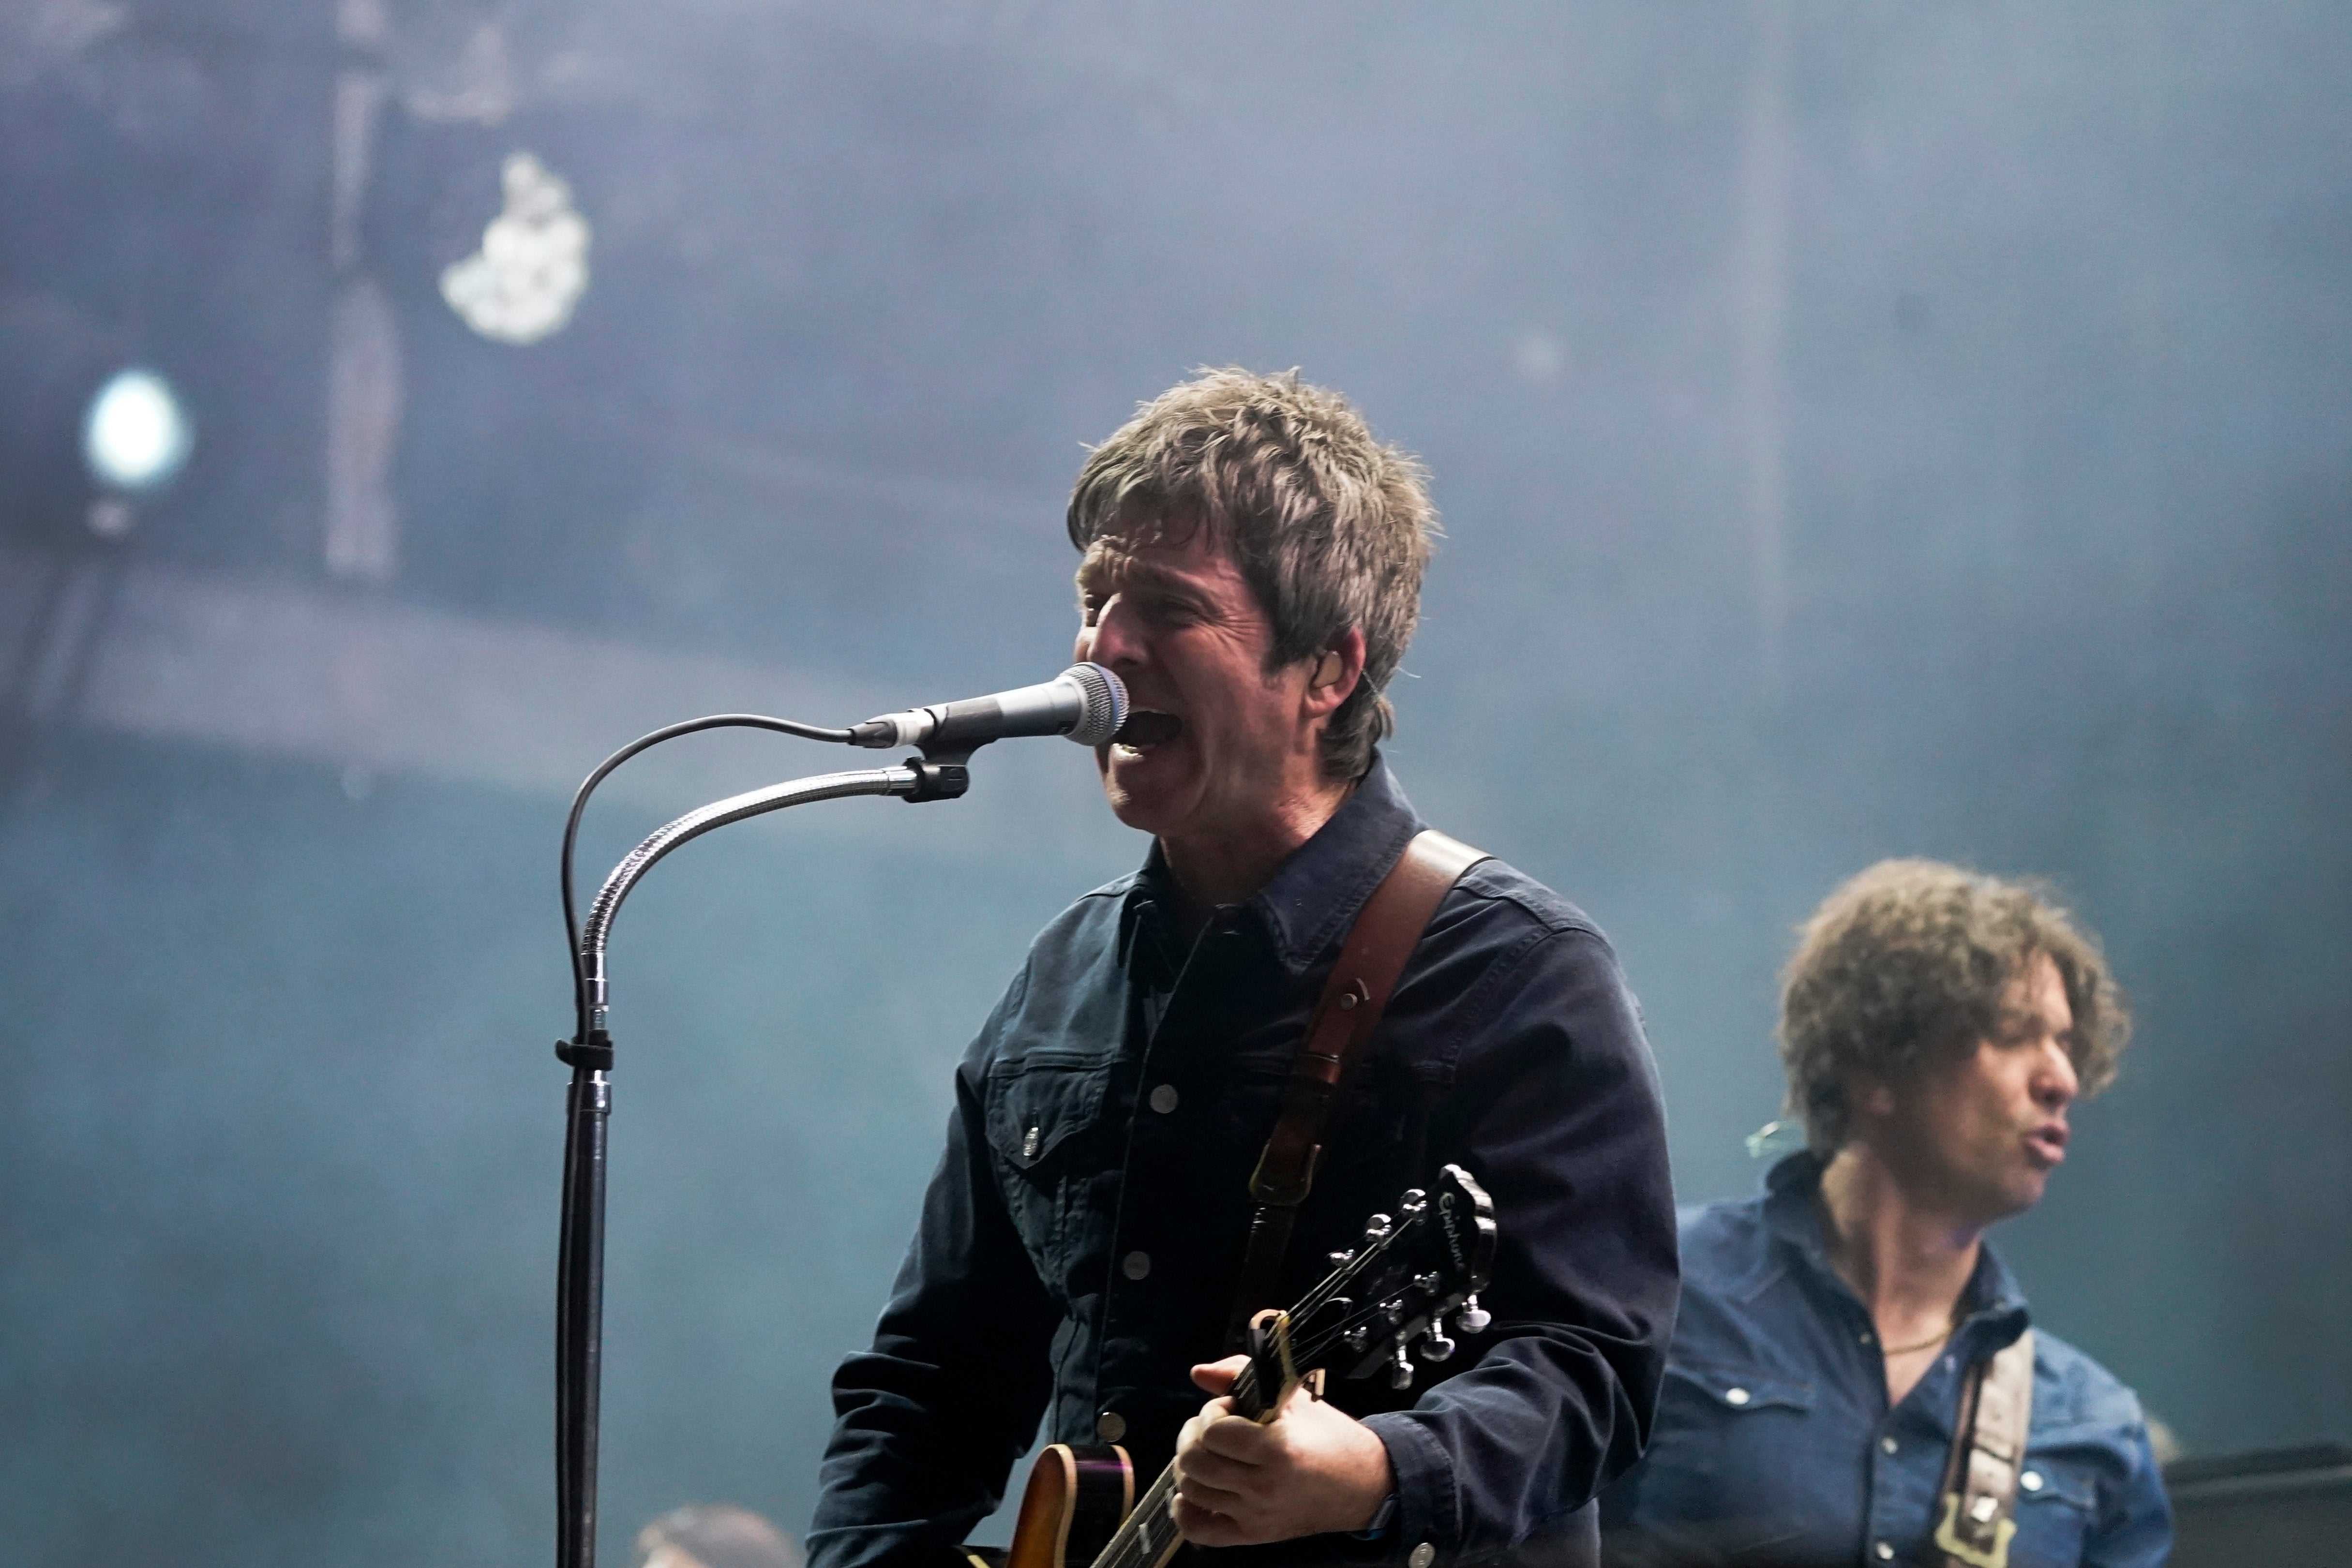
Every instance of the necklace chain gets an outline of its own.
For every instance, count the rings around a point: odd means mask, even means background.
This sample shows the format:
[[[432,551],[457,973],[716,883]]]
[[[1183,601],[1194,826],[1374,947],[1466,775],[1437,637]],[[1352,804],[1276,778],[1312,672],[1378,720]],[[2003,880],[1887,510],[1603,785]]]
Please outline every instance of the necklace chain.
[[[1883,1345],[1883,1355],[1890,1357],[1926,1350],[1941,1343],[1951,1337],[1954,1329],[1948,1325],[1941,1333],[1930,1338],[1911,1344],[1899,1346]]]

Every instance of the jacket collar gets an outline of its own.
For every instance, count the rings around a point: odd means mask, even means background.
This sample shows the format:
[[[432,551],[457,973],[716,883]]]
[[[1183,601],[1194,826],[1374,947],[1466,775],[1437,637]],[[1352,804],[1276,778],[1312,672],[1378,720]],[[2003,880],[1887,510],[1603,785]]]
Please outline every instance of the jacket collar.
[[[1331,818],[1282,863],[1266,883],[1248,899],[1220,912],[1226,924],[1255,918],[1277,959],[1295,979],[1342,940],[1359,911],[1423,825],[1377,751],[1371,767]],[[1132,962],[1138,924],[1173,905],[1175,891],[1160,844],[1155,839],[1141,869],[1127,891],[1119,915],[1120,962]]]
[[[1773,1251],[1785,1263],[1810,1274],[1817,1284],[1852,1299],[1853,1292],[1829,1262],[1819,1187],[1825,1162],[1809,1149],[1782,1157],[1767,1174],[1762,1212]],[[1961,1294],[1960,1316],[1966,1324],[1987,1323],[1982,1332],[1989,1345],[2006,1344],[2029,1324],[2027,1302],[2015,1279],[1988,1241],[1980,1245],[1977,1265]]]

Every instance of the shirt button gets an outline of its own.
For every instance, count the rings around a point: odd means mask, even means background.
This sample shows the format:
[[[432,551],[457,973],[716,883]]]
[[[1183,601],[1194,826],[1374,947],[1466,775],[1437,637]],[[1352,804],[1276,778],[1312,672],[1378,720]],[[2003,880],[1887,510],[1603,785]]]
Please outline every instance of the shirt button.
[[[1874,1336],[1872,1332],[1866,1330],[1860,1333],[1858,1336],[1858,1343],[1865,1346],[1873,1343]]]
[[[1891,1456],[1897,1452],[1897,1440],[1891,1436],[1882,1437],[1880,1447],[1885,1454]]]
[[[1895,1553],[1890,1543],[1882,1540],[1874,1543],[1874,1552],[1881,1561],[1891,1561]]]
[[[1743,1387],[1735,1386],[1727,1390],[1724,1396],[1727,1404],[1737,1406],[1744,1406],[1750,1402],[1751,1396],[1749,1391]]]
[[[1122,1416],[1114,1410],[1106,1410],[1099,1415],[1097,1425],[1097,1435],[1100,1440],[1109,1443],[1118,1443],[1126,1436],[1127,1423]]]
[[[1408,1558],[1409,1568],[1430,1568],[1434,1560],[1435,1552],[1433,1543],[1423,1542],[1413,1548]]]
[[[1150,1093],[1149,1100],[1150,1106],[1155,1113],[1165,1114],[1172,1113],[1177,1107],[1180,1099],[1179,1092],[1173,1085],[1163,1083],[1154,1088]]]
[[[2029,1469],[2022,1472],[2020,1478],[2020,1485],[2029,1492],[2039,1491],[2044,1484],[2043,1477],[2037,1471]]]
[[[1146,1252],[1138,1250],[1129,1252],[1122,1260],[1121,1269],[1127,1279],[1139,1281],[1148,1276],[1151,1268],[1151,1260]]]

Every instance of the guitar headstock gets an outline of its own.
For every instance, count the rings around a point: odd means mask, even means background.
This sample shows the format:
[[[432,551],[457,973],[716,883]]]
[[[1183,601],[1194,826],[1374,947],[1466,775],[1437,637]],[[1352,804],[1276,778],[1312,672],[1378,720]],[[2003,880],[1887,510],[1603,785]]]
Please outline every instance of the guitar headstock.
[[[1496,1235],[1491,1199],[1465,1170],[1451,1164],[1442,1170],[1433,1193],[1412,1188],[1400,1197],[1397,1216],[1373,1215],[1358,1247],[1331,1256],[1336,1269],[1288,1312],[1293,1354],[1300,1364],[1344,1363],[1354,1379],[1386,1365],[1393,1387],[1409,1388],[1415,1375],[1414,1358],[1433,1364],[1449,1359],[1459,1347],[1447,1330],[1476,1334],[1491,1322],[1475,1299],[1489,1279]]]

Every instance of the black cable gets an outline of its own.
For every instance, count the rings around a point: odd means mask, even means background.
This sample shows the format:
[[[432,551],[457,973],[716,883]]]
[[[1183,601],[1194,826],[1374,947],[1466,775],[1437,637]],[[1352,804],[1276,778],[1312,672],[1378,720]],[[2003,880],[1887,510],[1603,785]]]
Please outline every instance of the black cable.
[[[623,763],[657,744],[695,732],[723,727],[758,728],[819,741],[847,744],[853,739],[850,729],[818,727],[763,716],[731,714],[707,716],[667,727],[645,736],[614,752],[586,778],[573,798],[563,836],[561,866],[562,896],[575,998],[576,1026],[574,1040],[587,1042],[591,1011],[581,953],[574,894],[573,865],[577,831],[589,797],[604,778]]]

